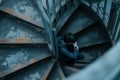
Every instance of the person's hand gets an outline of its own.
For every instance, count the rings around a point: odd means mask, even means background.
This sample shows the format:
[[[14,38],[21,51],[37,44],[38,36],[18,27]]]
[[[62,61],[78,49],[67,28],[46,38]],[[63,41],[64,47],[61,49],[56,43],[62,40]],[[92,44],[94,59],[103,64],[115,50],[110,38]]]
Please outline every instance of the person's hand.
[[[78,56],[79,52],[78,53],[77,47],[74,47],[74,55],[76,58],[77,60]]]
[[[61,38],[62,37],[58,37],[58,46],[60,47],[64,47],[64,44]]]
[[[77,57],[78,60],[83,59],[84,59],[84,56],[79,54]]]

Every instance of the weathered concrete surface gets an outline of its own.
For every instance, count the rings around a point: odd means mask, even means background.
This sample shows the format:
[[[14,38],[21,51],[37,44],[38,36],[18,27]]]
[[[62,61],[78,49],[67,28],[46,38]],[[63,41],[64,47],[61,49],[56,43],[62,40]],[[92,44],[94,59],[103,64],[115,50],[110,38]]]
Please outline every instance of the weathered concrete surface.
[[[14,74],[16,75],[11,76],[4,80],[17,80],[15,79],[20,80],[47,80],[45,79],[41,79],[43,75],[47,75],[45,73],[47,69],[51,66],[52,62],[54,65],[54,61],[53,63],[51,59],[47,59],[31,66],[30,67],[20,71],[21,72]],[[21,74],[21,75],[20,76],[20,74]]]
[[[39,10],[35,4],[30,0],[11,0],[13,1],[9,0],[4,0],[4,3],[0,6],[2,7],[6,7],[11,9],[16,13],[21,14],[27,16],[32,19],[36,21],[37,22],[41,23],[42,24],[41,16],[40,15]]]
[[[35,27],[31,25],[24,22],[22,22],[19,20],[9,17],[4,16],[1,20],[0,25],[1,25],[0,30],[0,39],[28,39],[32,40],[33,39],[37,39],[41,41],[45,41],[46,40],[45,37],[45,32],[40,29],[36,28],[33,28]]]
[[[0,49],[0,64],[1,62],[0,67],[0,77],[2,77],[8,74],[20,69],[32,64],[38,61],[50,56],[48,47],[46,45],[43,45],[39,46],[35,46],[37,47],[33,46],[26,47],[24,46],[25,47],[15,46],[9,46],[5,47],[7,46],[2,47],[1,45]]]

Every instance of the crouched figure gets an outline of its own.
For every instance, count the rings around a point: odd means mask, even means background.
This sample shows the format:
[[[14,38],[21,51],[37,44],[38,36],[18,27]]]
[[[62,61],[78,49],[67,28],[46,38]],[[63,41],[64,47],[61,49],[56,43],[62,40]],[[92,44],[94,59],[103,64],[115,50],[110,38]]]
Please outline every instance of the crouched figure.
[[[65,63],[70,64],[71,64],[75,62],[77,60],[85,58],[84,57],[84,56],[80,54],[78,49],[80,48],[77,46],[77,44],[76,39],[74,35],[71,33],[70,32],[66,33],[63,37],[58,37],[58,42],[59,56],[59,61],[64,64],[67,64]]]

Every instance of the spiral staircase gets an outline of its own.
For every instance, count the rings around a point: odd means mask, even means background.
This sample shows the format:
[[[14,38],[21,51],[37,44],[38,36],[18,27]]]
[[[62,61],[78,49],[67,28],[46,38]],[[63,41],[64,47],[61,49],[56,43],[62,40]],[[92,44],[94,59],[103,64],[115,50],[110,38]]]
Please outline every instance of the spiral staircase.
[[[56,27],[57,31],[58,29],[57,36],[61,36],[65,34],[67,32],[71,32],[76,35],[75,36],[77,39],[80,54],[84,55],[86,57],[85,58],[75,63],[70,65],[66,64],[61,64],[55,55],[54,57],[50,49],[49,40],[42,21],[38,7],[37,7],[35,2],[31,0],[11,0],[4,0],[0,7],[0,59],[0,80],[64,80],[69,76],[83,69],[98,58],[111,47],[112,44],[110,38],[106,29],[102,23],[101,23],[96,15],[94,15],[92,11],[88,10],[85,6],[81,5],[78,6],[73,12],[67,20],[65,16],[62,20],[66,20],[62,26]]]

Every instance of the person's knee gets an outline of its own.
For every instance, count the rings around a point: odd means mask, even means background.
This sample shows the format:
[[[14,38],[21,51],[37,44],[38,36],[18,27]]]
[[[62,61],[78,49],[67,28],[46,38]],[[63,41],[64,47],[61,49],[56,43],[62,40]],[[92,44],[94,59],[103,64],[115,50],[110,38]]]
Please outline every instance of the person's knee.
[[[79,54],[78,59],[84,59],[84,55],[80,55]]]

